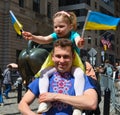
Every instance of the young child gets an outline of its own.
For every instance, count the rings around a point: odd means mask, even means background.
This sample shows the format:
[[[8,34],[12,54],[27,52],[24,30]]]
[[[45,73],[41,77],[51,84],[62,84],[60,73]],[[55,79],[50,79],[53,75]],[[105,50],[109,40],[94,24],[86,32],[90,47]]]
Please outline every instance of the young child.
[[[69,38],[73,43],[75,47],[75,58],[73,64],[72,73],[75,78],[75,81],[74,86],[76,95],[81,95],[83,94],[84,84],[84,65],[83,65],[81,60],[79,56],[80,51],[79,47],[80,48],[84,45],[84,41],[76,31],[77,25],[77,20],[76,16],[73,12],[69,12],[61,11],[54,14],[53,18],[53,22],[54,32],[51,34],[47,36],[39,36],[33,35],[29,32],[22,32],[23,37],[28,40],[32,40],[40,44],[47,44],[55,41],[56,40],[64,37],[65,38]],[[39,85],[40,93],[43,93],[48,91],[49,80],[49,76],[51,76],[53,72],[55,72],[56,71],[54,67],[54,65],[51,59],[51,52],[48,57],[42,66],[40,71],[35,75],[35,77],[39,77],[40,75]],[[40,103],[39,107],[37,112],[40,113],[48,111],[51,106],[51,104],[49,103]],[[80,115],[81,113],[81,111],[77,109],[74,109],[73,114],[74,115],[78,114]]]

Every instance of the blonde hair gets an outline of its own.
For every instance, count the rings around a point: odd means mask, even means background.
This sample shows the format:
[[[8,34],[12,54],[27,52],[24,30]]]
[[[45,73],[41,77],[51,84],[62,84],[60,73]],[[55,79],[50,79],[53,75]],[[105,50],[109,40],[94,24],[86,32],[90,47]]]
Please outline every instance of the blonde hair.
[[[64,11],[60,11],[56,13],[55,13],[53,17],[53,21],[56,17],[62,16],[66,22],[67,23],[74,25],[73,26],[73,30],[76,30],[77,28],[77,18],[74,12],[68,12]]]

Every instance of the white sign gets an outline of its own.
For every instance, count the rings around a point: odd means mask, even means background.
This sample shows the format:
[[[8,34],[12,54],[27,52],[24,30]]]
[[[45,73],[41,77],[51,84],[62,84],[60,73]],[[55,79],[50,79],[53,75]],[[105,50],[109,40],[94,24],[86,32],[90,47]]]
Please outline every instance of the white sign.
[[[101,51],[101,56],[104,56],[105,52],[103,51]]]
[[[91,57],[94,57],[97,53],[97,51],[93,48],[91,48],[88,53]]]

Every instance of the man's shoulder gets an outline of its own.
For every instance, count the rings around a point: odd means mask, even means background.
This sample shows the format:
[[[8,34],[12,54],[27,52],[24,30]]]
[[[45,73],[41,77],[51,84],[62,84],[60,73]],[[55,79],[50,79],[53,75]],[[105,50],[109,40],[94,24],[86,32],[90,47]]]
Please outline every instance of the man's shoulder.
[[[34,95],[35,94],[38,98],[39,94],[39,78],[35,78],[28,86],[28,89],[30,89]]]
[[[91,89],[95,89],[95,86],[94,82],[95,82],[92,78],[86,75],[85,76],[85,85],[84,90]]]
[[[31,83],[30,82],[28,86],[33,87],[31,86],[36,86],[37,87],[39,83],[39,78],[35,78]]]

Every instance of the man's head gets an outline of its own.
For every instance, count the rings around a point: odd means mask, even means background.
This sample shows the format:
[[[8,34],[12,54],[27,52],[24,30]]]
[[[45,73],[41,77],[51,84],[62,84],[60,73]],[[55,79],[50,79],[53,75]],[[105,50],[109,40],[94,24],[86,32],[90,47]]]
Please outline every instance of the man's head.
[[[54,62],[55,66],[58,71],[62,73],[66,72],[70,72],[71,70],[72,64],[74,57],[74,51],[72,42],[66,38],[67,39],[63,38],[58,40],[54,43],[53,54],[52,55],[52,59]]]
[[[6,67],[10,69],[8,70],[12,70],[12,66],[10,65],[9,65]]]

